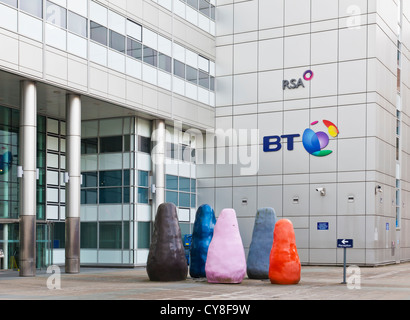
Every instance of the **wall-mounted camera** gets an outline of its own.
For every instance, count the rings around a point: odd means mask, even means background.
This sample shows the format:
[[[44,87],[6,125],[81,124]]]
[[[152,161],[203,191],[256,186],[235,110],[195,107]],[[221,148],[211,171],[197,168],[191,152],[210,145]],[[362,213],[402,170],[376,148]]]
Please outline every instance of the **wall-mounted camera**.
[[[321,188],[316,188],[316,191],[320,193],[321,196],[325,196],[326,194],[326,188],[320,187]]]

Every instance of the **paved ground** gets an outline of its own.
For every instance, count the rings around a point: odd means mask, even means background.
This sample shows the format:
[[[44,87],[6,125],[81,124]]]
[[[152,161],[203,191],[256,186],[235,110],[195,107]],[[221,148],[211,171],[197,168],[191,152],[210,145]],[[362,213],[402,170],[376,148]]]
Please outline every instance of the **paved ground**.
[[[343,267],[303,266],[300,284],[290,286],[272,285],[269,280],[252,280],[247,278],[240,284],[208,284],[205,279],[196,280],[189,278],[185,281],[164,283],[149,281],[145,268],[127,269],[112,269],[82,268],[80,274],[74,275],[66,274],[61,269],[61,290],[52,289],[58,282],[52,281],[58,274],[47,274],[45,270],[38,271],[36,278],[19,278],[17,271],[0,271],[0,299],[22,300],[26,299],[35,300],[170,300],[217,300],[221,301],[246,300],[389,300],[410,299],[410,263],[403,263],[389,266],[360,268],[351,273],[347,273],[347,284],[341,284],[343,277]],[[353,282],[353,278],[361,280]]]

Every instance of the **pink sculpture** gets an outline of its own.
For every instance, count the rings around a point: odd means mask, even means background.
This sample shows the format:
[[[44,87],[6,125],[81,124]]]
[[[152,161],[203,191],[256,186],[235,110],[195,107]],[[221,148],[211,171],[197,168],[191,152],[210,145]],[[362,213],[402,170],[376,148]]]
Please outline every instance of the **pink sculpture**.
[[[245,276],[246,272],[246,261],[244,249],[239,229],[235,209],[224,209],[220,214],[215,225],[213,238],[209,246],[207,259],[205,267],[207,281],[210,283],[241,283]]]

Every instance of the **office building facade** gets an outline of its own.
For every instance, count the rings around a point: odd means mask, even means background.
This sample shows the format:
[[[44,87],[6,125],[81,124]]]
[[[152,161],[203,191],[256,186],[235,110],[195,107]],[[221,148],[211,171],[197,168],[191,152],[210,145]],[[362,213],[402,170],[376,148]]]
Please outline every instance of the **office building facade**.
[[[79,273],[80,265],[117,266],[137,266],[146,264],[156,207],[163,202],[173,202],[177,205],[182,235],[191,234],[197,207],[205,203],[213,205],[217,216],[224,207],[236,209],[245,251],[249,248],[257,208],[273,206],[279,218],[289,218],[294,224],[299,254],[303,264],[340,264],[343,252],[337,248],[337,238],[354,239],[354,248],[349,249],[349,261],[361,265],[374,265],[409,260],[408,171],[408,56],[407,33],[410,16],[410,6],[403,1],[349,0],[254,0],[250,1],[212,0],[140,0],[136,1],[70,0],[0,0],[0,144],[0,240],[4,255],[2,268],[18,267],[22,276],[35,276],[35,270],[52,264],[65,265],[67,272]]]

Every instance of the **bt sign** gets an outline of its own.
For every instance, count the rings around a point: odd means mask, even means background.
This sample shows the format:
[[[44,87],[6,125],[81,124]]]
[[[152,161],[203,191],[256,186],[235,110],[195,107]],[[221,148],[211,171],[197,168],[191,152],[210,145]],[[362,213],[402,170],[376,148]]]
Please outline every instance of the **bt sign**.
[[[335,139],[339,134],[339,130],[335,124],[327,120],[323,120],[323,124],[328,128],[328,134],[322,131],[316,132],[309,128],[305,129],[303,134],[302,141],[304,147],[307,152],[312,155],[318,157],[324,157],[331,154],[334,151],[330,150],[324,150],[328,145],[330,140],[329,135]],[[263,152],[276,152],[282,149],[282,141],[286,139],[287,145],[287,150],[290,151],[294,150],[294,139],[300,137],[300,134],[287,134],[289,135],[275,136],[267,136],[263,138]],[[319,123],[319,121],[315,121],[310,124],[313,126]]]

